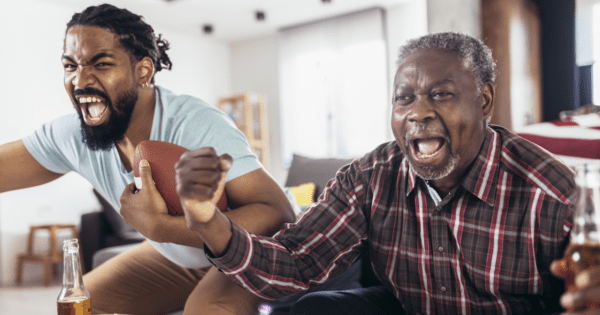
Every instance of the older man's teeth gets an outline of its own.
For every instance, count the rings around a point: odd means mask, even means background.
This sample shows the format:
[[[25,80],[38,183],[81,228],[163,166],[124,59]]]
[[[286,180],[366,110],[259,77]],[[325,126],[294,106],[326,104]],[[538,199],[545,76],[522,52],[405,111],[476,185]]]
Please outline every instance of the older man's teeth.
[[[435,156],[438,152],[442,146],[444,142],[444,140],[440,138],[431,138],[429,139],[420,139],[414,141],[414,146],[416,155],[420,158],[426,159]]]
[[[424,154],[420,152],[417,152],[417,155],[421,158],[427,158],[431,157],[435,155],[435,153],[431,154]]]

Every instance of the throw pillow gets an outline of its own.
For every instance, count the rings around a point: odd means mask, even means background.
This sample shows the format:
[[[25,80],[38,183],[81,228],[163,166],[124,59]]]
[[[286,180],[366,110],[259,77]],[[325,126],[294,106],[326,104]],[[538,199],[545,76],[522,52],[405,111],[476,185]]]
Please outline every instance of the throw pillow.
[[[315,191],[316,187],[314,183],[306,183],[298,186],[289,187],[295,198],[296,202],[299,206],[305,206],[313,203],[314,199]]]

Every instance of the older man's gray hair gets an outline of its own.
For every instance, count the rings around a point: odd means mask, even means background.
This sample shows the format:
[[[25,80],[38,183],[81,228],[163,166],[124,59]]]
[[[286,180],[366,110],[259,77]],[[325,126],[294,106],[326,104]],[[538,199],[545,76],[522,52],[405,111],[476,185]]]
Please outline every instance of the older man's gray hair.
[[[419,49],[426,48],[437,48],[456,50],[463,59],[466,68],[472,71],[476,78],[477,87],[481,88],[484,84],[489,82],[495,86],[495,63],[492,58],[491,50],[480,40],[467,35],[453,32],[438,33],[430,34],[415,39],[409,40],[405,45],[400,48],[397,64],[399,68],[407,57],[413,52]]]

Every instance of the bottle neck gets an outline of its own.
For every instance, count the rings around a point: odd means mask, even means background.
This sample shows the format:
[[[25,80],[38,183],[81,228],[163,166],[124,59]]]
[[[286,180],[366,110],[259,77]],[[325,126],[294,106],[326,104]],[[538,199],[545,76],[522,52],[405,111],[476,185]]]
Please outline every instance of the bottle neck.
[[[573,226],[571,232],[571,243],[577,243],[582,244],[588,242],[596,242],[600,241],[600,167],[593,165],[581,165],[576,168],[577,197],[575,200],[573,219]]]
[[[63,282],[63,286],[70,287],[83,287],[82,273],[81,268],[79,254],[78,246],[67,246],[64,251],[64,265]]]

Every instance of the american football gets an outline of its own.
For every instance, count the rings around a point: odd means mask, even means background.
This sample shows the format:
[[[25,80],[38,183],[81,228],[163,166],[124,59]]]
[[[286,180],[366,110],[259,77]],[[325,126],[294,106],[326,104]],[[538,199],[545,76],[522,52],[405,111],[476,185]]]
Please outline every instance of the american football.
[[[139,163],[142,159],[146,159],[149,163],[151,169],[152,177],[157,189],[165,201],[170,215],[181,216],[184,214],[179,198],[176,191],[176,180],[175,165],[182,155],[187,149],[178,145],[162,141],[149,140],[140,142],[136,148],[134,158],[134,176],[135,184],[137,189],[142,189],[142,181],[139,172]],[[226,194],[224,192],[216,206],[222,211],[227,210],[227,201]]]

